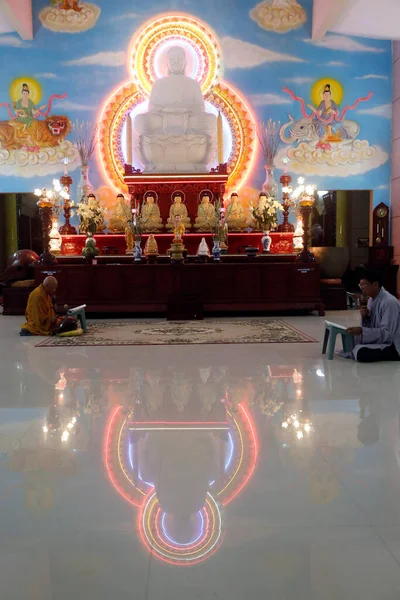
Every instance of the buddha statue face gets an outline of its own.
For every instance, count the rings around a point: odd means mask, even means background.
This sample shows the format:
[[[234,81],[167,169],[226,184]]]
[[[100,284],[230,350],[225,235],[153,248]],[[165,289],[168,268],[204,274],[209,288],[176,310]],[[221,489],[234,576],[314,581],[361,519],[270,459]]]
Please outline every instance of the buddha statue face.
[[[180,205],[182,203],[182,199],[181,196],[176,196],[174,199],[174,204],[176,204]]]
[[[231,196],[231,201],[234,202],[238,202],[238,194],[234,193],[232,193]]]
[[[186,62],[185,53],[184,49],[178,46],[174,46],[169,49],[167,56],[167,61],[169,73],[174,74],[182,74],[184,71]]]
[[[210,203],[210,197],[208,195],[204,195],[206,196],[203,196],[202,200],[202,204],[207,205]]]
[[[149,205],[153,205],[154,203],[154,197],[150,195],[146,197],[146,203]]]
[[[120,202],[124,202],[125,200],[125,196],[124,198],[123,194],[118,194],[117,197],[117,201]]]

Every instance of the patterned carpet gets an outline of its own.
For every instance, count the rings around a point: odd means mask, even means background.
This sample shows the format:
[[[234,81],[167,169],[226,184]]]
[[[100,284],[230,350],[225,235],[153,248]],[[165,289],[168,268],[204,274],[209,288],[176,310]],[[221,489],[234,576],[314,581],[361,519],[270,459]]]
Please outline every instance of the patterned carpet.
[[[89,323],[87,332],[80,337],[71,337],[67,338],[51,337],[37,344],[38,347],[71,346],[120,346],[143,345],[175,345],[198,344],[239,344],[262,343],[300,343],[317,341],[282,321],[275,319],[267,320],[245,319],[212,319],[203,321],[170,322],[157,320],[151,321],[101,321]]]

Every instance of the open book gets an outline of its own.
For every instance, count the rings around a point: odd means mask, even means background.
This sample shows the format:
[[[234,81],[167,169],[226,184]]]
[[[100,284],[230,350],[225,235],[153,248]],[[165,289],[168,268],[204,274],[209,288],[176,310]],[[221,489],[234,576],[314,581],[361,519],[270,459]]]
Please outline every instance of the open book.
[[[348,326],[341,324],[335,323],[331,321],[325,320],[326,325],[334,326],[335,327],[341,330],[346,331],[348,327]]]
[[[68,310],[68,313],[71,314],[75,314],[81,311],[81,310],[86,308],[86,304],[82,305],[81,305]]]

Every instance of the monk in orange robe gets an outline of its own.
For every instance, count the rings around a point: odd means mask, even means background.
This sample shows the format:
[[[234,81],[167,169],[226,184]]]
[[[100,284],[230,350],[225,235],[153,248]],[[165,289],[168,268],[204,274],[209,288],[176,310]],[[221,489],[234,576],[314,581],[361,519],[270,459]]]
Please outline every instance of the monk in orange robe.
[[[26,323],[22,325],[20,335],[25,336],[33,335],[42,336],[47,336],[52,334],[55,329],[60,323],[62,318],[58,317],[54,309],[52,297],[55,295],[58,285],[57,279],[49,275],[38,287],[33,290],[29,296],[26,311]]]

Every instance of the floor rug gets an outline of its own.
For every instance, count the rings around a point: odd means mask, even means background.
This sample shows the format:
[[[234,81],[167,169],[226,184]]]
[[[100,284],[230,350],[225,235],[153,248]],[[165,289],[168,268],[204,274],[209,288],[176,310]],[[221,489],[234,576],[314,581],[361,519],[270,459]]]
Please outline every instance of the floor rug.
[[[162,321],[158,320],[150,321],[103,321],[89,322],[87,332],[79,337],[69,337],[65,338],[53,337],[47,338],[38,344],[37,347],[94,346],[166,345],[219,344],[281,343],[294,343],[315,342],[316,340],[297,330],[281,320],[274,319],[268,320],[246,319],[211,319],[203,321]]]

